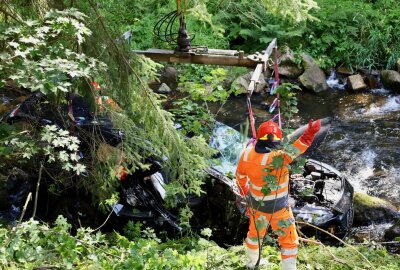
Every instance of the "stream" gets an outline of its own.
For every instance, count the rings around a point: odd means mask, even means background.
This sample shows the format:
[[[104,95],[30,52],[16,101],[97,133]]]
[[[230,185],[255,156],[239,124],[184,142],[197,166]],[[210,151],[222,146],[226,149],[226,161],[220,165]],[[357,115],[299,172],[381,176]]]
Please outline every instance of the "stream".
[[[400,165],[398,161],[400,157],[400,95],[384,89],[375,89],[360,93],[354,93],[344,90],[344,85],[340,84],[338,79],[333,75],[327,79],[327,83],[333,89],[322,95],[318,95],[304,91],[297,94],[299,114],[288,123],[284,121],[285,127],[296,128],[308,122],[310,118],[316,118],[333,117],[332,127],[323,143],[311,157],[329,164],[333,166],[343,173],[353,185],[356,192],[364,192],[387,200],[400,207]],[[248,118],[246,100],[243,96],[231,97],[220,109],[220,105],[212,104],[210,107],[213,112],[219,111],[216,119],[239,130],[241,125],[245,125]],[[252,95],[252,101],[254,114],[257,126],[264,121],[270,119],[271,116],[261,103],[271,103],[272,97],[268,95]]]

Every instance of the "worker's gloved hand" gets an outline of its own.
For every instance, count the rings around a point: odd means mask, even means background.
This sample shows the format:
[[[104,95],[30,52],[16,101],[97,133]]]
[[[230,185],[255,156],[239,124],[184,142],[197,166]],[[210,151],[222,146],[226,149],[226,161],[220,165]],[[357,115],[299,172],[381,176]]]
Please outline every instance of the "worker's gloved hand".
[[[315,135],[320,129],[321,127],[321,121],[319,118],[317,121],[313,121],[313,119],[312,118],[309,122],[307,129],[305,131],[301,137],[299,138],[301,142],[309,146],[311,145]]]

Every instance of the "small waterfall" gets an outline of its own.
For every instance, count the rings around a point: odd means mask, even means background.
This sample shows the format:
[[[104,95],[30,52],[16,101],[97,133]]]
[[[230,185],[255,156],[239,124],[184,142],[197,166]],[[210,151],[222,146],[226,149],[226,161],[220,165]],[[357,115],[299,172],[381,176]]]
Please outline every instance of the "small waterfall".
[[[345,84],[341,84],[336,72],[334,68],[333,70],[332,68],[330,76],[328,77],[326,81],[329,87],[333,89],[339,90],[343,90],[345,88]]]

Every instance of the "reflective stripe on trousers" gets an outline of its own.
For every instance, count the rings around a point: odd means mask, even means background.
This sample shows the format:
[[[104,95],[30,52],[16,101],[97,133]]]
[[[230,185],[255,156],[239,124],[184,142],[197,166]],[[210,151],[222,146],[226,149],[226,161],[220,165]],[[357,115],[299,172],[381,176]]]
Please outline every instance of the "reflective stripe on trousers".
[[[265,213],[254,209],[249,208],[250,224],[249,229],[245,243],[248,250],[248,253],[252,253],[256,250],[258,250],[258,234],[261,242],[265,235],[269,223],[273,231],[279,230],[284,232],[279,235],[278,239],[281,249],[281,255],[282,259],[293,258],[297,256],[297,250],[299,241],[296,229],[292,212],[290,208],[289,209],[285,208],[272,214]],[[281,220],[289,221],[290,225],[284,228],[278,226],[278,222]],[[256,223],[262,226],[260,227],[257,234]]]

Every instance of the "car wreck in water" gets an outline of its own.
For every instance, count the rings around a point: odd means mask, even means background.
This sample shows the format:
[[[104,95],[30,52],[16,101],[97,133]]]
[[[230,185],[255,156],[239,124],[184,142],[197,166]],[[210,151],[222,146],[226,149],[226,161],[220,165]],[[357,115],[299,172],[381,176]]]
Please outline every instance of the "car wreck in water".
[[[246,206],[240,197],[233,177],[238,159],[247,142],[241,133],[226,125],[216,122],[209,146],[219,151],[210,167],[206,170],[209,176],[204,185],[206,193],[199,197],[190,195],[185,198],[177,198],[177,207],[170,209],[165,206],[165,184],[172,180],[162,171],[162,164],[154,160],[147,160],[152,165],[145,171],[138,171],[126,177],[120,184],[120,201],[113,208],[115,215],[111,218],[110,225],[118,227],[130,220],[137,221],[166,230],[172,235],[184,231],[179,220],[179,209],[188,203],[194,214],[190,225],[192,230],[197,231],[207,227],[213,229],[213,239],[220,244],[237,244],[242,242],[248,229],[248,218],[243,215]],[[290,202],[296,219],[315,225],[340,237],[345,237],[352,225],[353,213],[353,189],[349,182],[335,169],[327,164],[309,158],[301,173],[290,176]],[[40,196],[47,197],[47,204],[43,207],[51,210],[42,213],[41,219],[50,221],[60,214],[64,215],[75,228],[86,225],[98,227],[101,215],[91,205],[86,196],[79,196],[79,191],[69,190],[56,196],[45,190],[49,186],[41,185]],[[27,195],[35,190],[37,177],[15,167],[8,177],[6,188],[8,206],[0,210],[0,218],[14,221],[19,218]],[[76,122],[75,136],[81,136],[87,131],[98,134],[112,146],[117,146],[123,138],[123,132],[114,129],[110,119],[96,117],[91,114],[81,98],[75,96],[72,111]],[[50,125],[54,124],[62,128],[65,121],[46,111],[45,98],[39,93],[35,93],[19,104],[0,121],[9,123],[30,122],[37,126]],[[323,119],[323,128],[315,140],[317,144],[322,142],[329,127],[329,119]],[[300,224],[301,231],[306,234],[319,236],[320,232],[314,228]],[[302,127],[288,137],[292,140],[302,134]],[[64,112],[59,115],[68,118],[67,108],[63,108]],[[314,151],[311,146],[305,154]],[[81,138],[83,142],[91,140]]]

